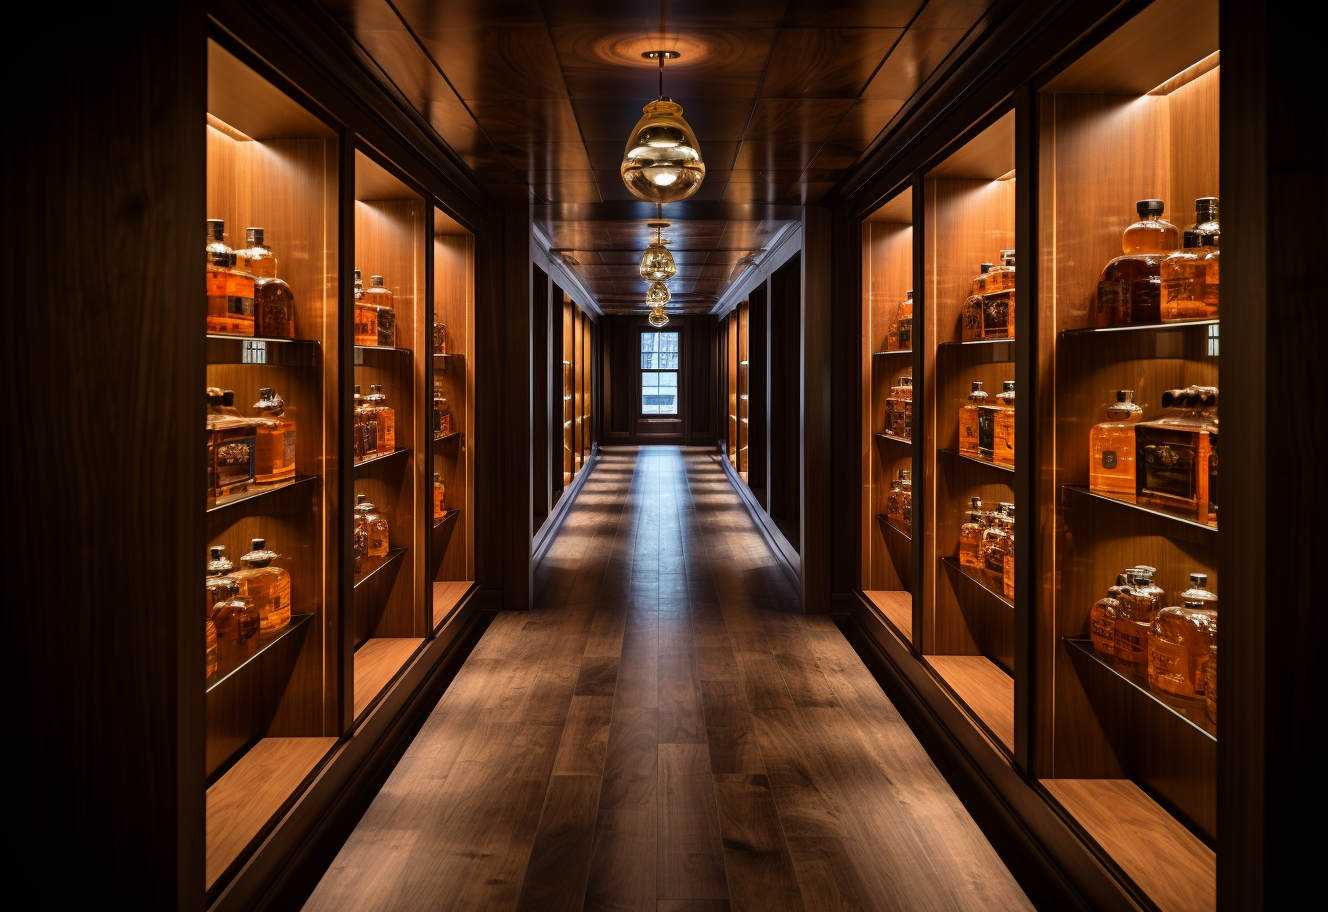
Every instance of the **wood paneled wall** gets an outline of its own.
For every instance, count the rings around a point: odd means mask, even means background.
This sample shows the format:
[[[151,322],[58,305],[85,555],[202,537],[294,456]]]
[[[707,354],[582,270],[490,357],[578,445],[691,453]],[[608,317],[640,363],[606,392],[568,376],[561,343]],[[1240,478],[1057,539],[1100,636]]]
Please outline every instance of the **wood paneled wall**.
[[[682,336],[680,343],[682,354],[679,383],[680,416],[675,420],[641,422],[639,414],[639,331],[652,328],[643,316],[606,316],[600,320],[602,393],[599,442],[608,445],[668,444],[673,445],[717,445],[719,422],[719,325],[717,319],[711,315],[672,316],[666,330],[680,329]]]

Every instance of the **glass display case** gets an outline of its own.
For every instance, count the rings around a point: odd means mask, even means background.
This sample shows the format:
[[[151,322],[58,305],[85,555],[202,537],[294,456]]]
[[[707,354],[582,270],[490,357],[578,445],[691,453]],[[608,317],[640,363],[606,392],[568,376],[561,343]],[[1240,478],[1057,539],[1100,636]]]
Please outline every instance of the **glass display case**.
[[[905,641],[911,641],[913,625],[912,568],[912,489],[915,460],[912,389],[914,350],[912,342],[913,302],[913,188],[906,187],[867,217],[862,226],[862,447],[861,574],[860,585],[865,595]]]
[[[432,214],[433,293],[432,298],[432,355],[429,360],[432,395],[429,445],[431,474],[426,480],[430,493],[429,579],[432,587],[432,623],[435,629],[444,625],[475,580],[474,475],[474,451],[468,433],[474,412],[475,373],[473,332],[475,291],[473,235],[436,206]]]
[[[337,530],[346,519],[339,497],[338,442],[343,429],[335,395],[343,371],[338,269],[340,146],[337,132],[223,47],[209,40],[206,134],[206,324],[197,329],[207,335],[205,415],[207,483],[205,502],[208,553],[197,555],[205,588],[207,677],[206,703],[207,845],[205,889],[215,893],[293,791],[326,756],[340,733],[335,625]]]
[[[1015,311],[1015,114],[1009,111],[965,138],[925,173],[923,181],[924,261],[920,366],[925,379],[919,431],[924,454],[920,491],[934,511],[924,522],[921,635],[915,638],[930,667],[1002,748],[1014,752],[1014,611],[1015,475],[1027,469],[1014,452]]]

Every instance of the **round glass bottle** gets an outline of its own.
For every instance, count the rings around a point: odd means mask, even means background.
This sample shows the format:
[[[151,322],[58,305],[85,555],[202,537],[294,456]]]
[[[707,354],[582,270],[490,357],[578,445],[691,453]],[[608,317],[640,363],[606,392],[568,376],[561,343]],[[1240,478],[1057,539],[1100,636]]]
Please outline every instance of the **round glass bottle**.
[[[252,542],[252,550],[241,557],[243,568],[233,573],[231,577],[242,582],[259,615],[260,629],[265,632],[274,631],[288,625],[291,615],[291,585],[289,572],[272,564],[280,555],[267,549],[265,539],[255,538]]]

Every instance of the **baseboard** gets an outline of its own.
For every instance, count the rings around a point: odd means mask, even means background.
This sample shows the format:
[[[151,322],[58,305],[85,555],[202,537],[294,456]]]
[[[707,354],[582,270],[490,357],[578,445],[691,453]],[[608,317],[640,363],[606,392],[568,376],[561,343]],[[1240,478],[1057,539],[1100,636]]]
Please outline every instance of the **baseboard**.
[[[750,489],[722,450],[717,457],[723,467],[726,477],[751,516],[775,556],[780,567],[801,598],[801,558],[770,516],[761,506]]]
[[[1152,906],[1138,900],[1112,873],[1009,759],[969,717],[868,600],[856,596],[848,613],[835,615],[834,620],[880,684],[1027,895],[1040,911],[1139,912]]]
[[[478,589],[473,589],[435,636],[417,655],[355,729],[336,746],[332,757],[210,907],[209,912],[299,909],[315,887],[495,615],[479,608]]]
[[[547,553],[560,528],[586,481],[599,461],[598,444],[592,446],[591,454],[583,463],[581,471],[577,472],[569,486],[554,506],[546,520],[532,539],[532,571],[538,567]]]

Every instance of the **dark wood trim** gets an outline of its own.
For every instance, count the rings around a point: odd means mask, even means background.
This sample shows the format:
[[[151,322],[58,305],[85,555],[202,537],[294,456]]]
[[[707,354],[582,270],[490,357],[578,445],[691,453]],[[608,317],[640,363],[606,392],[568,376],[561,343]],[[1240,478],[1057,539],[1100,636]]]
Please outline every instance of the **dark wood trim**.
[[[805,210],[803,224],[803,254],[801,274],[801,353],[799,406],[800,420],[800,549],[803,610],[807,613],[828,613],[830,605],[833,490],[831,480],[833,460],[832,445],[833,329],[832,325],[833,253],[833,222],[831,210],[812,206]]]
[[[775,557],[777,563],[795,589],[801,594],[802,586],[800,577],[801,569],[801,558],[756,498],[749,486],[743,480],[729,460],[720,456],[719,458],[727,478],[738,494],[740,499],[762,534]]]
[[[501,486],[503,506],[502,588],[504,609],[530,609],[533,597],[533,568],[530,549],[533,538],[531,448],[533,430],[532,277],[530,266],[531,225],[528,205],[510,205],[503,209],[503,257],[505,278],[499,329],[504,367],[500,410],[502,429],[500,459],[476,460],[477,481],[487,465],[489,473],[497,469],[500,477],[492,480]]]
[[[542,526],[535,534],[532,543],[532,572],[540,566],[586,481],[600,459],[597,444],[593,449],[592,454],[583,464],[581,470],[574,475],[571,485],[565,490]]]

